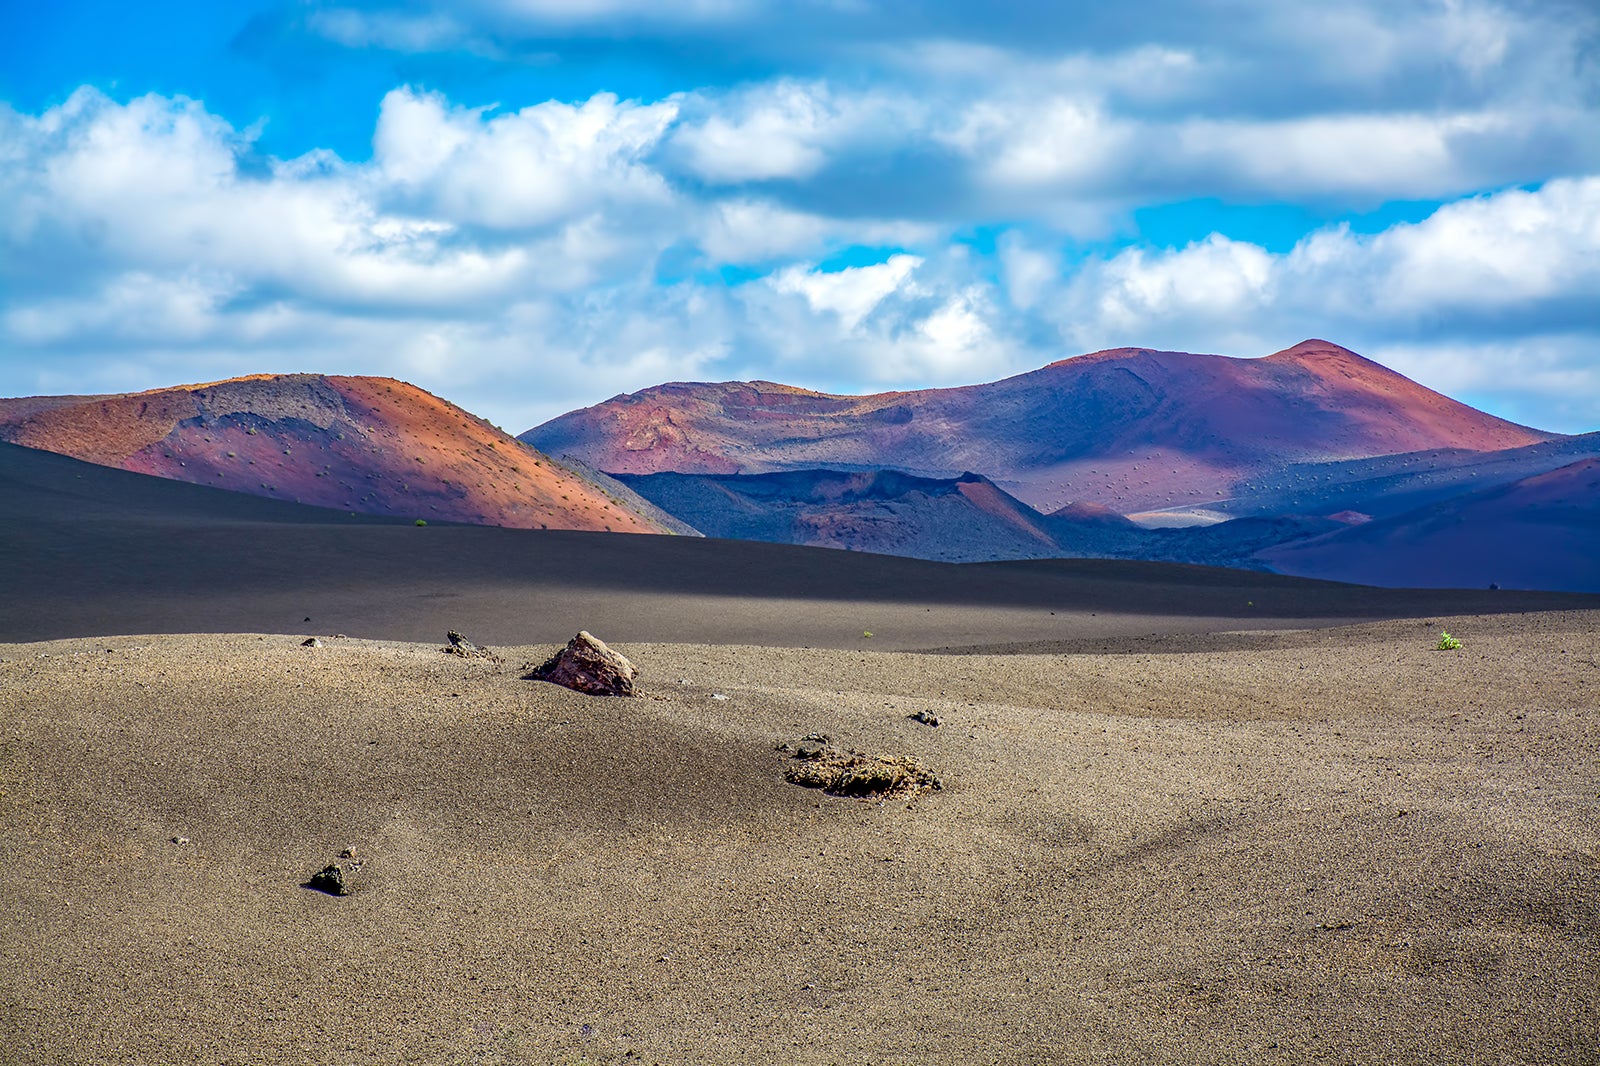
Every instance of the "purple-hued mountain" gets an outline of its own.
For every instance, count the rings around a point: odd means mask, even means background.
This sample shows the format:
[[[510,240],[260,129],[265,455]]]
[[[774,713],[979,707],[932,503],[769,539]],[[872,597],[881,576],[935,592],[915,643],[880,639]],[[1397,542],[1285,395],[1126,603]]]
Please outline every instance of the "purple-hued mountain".
[[[1230,497],[1235,486],[1299,463],[1336,461],[1434,449],[1491,451],[1535,444],[1558,436],[1496,418],[1437,393],[1337,345],[1314,339],[1258,360],[1123,348],[1066,359],[1029,373],[978,386],[840,397],[766,382],[672,383],[625,395],[553,419],[519,438],[555,456],[569,454],[606,473],[744,474],[819,468],[850,470],[892,468],[927,477],[950,478],[975,470],[1042,512],[1073,503],[1095,503],[1125,514],[1182,506],[1202,507]]]

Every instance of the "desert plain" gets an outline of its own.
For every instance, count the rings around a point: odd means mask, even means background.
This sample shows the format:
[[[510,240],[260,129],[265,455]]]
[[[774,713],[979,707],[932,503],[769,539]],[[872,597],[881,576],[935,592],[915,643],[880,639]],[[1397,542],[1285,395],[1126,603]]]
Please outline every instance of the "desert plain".
[[[1515,592],[1386,590],[1198,568],[1104,561],[957,566],[839,552],[675,538],[382,524],[11,451],[6,483],[0,681],[0,1059],[8,1063],[522,1063],[1593,1062],[1600,1057],[1600,628],[1596,597]],[[806,737],[822,734],[837,748],[918,758],[942,783],[921,795],[831,796],[784,779]],[[591,697],[522,677],[581,627],[593,630],[639,666],[641,698]],[[347,847],[364,863],[356,892],[337,898],[304,886]],[[496,659],[443,651],[447,627],[491,646]],[[1434,650],[1446,628],[1465,646]]]

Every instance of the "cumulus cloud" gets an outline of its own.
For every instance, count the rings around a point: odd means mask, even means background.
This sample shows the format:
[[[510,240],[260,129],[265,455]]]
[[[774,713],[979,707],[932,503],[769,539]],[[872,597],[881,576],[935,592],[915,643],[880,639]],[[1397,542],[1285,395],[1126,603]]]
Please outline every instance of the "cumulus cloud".
[[[1283,255],[1215,234],[1178,250],[1129,249],[1082,269],[1063,289],[1077,331],[1127,332],[1143,324],[1177,323],[1191,329],[1209,321],[1289,322],[1298,317],[1372,325],[1378,323],[1391,334],[1478,334],[1493,322],[1515,332],[1535,331],[1578,315],[1583,326],[1600,327],[1600,308],[1591,297],[1600,290],[1600,178],[1555,180],[1534,191],[1514,189],[1446,204],[1420,223],[1397,225],[1375,235],[1359,235],[1342,226],[1316,231]]]
[[[677,115],[673,103],[646,105],[620,102],[612,94],[599,94],[578,105],[550,101],[504,115],[487,115],[483,109],[452,108],[441,95],[404,88],[389,92],[383,100],[374,140],[375,176],[415,206],[461,222],[502,229],[543,227],[605,205],[611,208],[634,202],[667,204],[673,195],[659,174],[642,162]]]
[[[925,120],[925,108],[899,95],[870,90],[836,91],[824,82],[803,83],[787,79],[723,94],[697,94],[685,100],[688,114],[671,138],[672,156],[685,172],[708,183],[720,185],[812,177],[841,154],[884,150],[888,139],[900,140]]]
[[[803,297],[812,311],[827,311],[836,315],[844,331],[852,331],[889,295],[901,289],[922,262],[916,255],[894,255],[882,264],[847,268],[829,272],[810,270],[798,265],[785,268],[767,280],[777,292],[797,294]]]

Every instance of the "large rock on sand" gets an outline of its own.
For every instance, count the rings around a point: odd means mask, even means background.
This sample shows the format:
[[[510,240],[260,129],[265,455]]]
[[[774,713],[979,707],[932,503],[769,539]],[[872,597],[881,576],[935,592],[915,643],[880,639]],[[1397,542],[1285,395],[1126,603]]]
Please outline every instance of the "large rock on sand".
[[[634,681],[637,671],[629,660],[586,631],[580,631],[564,649],[527,675],[528,679],[546,681],[592,695],[635,696]]]

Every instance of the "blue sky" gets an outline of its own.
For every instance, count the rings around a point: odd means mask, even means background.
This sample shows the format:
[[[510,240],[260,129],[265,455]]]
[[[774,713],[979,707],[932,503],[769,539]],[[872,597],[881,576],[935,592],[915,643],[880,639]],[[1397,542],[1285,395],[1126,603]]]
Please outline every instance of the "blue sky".
[[[1564,431],[1600,430],[1600,13],[1586,0],[1018,2],[1002,6],[892,0],[506,0],[116,4],[0,2],[0,395],[127,390],[269,370],[386,374],[411,380],[517,432],[566,410],[670,379],[762,378],[845,393],[991,380],[1071,355],[1121,344],[1259,356],[1314,335],[1338,341],[1443,391],[1515,420]]]

